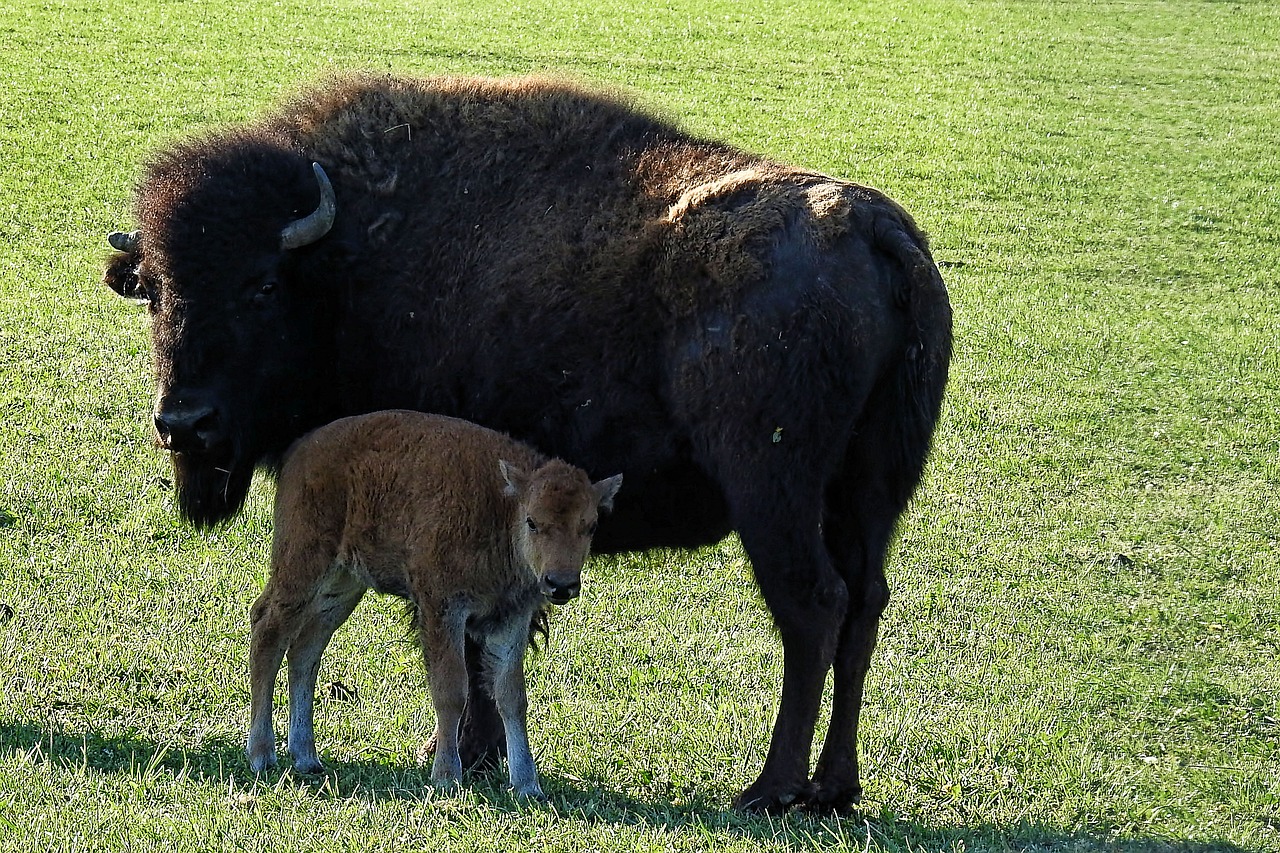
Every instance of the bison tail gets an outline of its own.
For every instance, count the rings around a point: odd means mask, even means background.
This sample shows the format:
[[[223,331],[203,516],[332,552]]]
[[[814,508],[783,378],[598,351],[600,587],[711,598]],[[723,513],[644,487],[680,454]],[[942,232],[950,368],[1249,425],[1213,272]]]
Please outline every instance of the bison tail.
[[[898,280],[895,299],[908,315],[907,346],[897,376],[897,393],[901,416],[899,458],[903,476],[896,479],[905,492],[897,496],[904,507],[921,477],[941,408],[952,352],[952,312],[945,284],[928,248],[927,239],[905,215],[878,218],[873,237],[879,248],[898,262],[903,274]]]

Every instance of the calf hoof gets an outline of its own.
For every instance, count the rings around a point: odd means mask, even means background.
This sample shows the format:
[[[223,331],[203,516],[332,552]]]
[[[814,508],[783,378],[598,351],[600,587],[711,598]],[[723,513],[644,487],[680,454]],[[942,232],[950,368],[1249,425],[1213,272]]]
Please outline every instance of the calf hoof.
[[[251,750],[247,752],[247,755],[251,771],[256,774],[267,772],[275,768],[277,764],[277,757],[273,749],[268,750]]]
[[[783,814],[792,806],[805,804],[812,794],[812,787],[807,781],[789,784],[777,784],[763,780],[759,780],[750,786],[734,800],[733,806],[736,810],[751,813]]]
[[[301,759],[294,759],[293,768],[295,772],[305,775],[319,775],[325,773],[325,768],[321,761],[317,758],[306,757]]]
[[[542,803],[549,801],[548,796],[544,793],[536,781],[532,784],[514,788],[513,790],[517,798],[530,800]]]
[[[468,739],[464,736],[459,745],[459,756],[463,768],[470,771],[486,771],[496,769],[505,757],[505,740],[501,745],[490,742],[480,743],[475,740]],[[437,749],[436,736],[434,732],[419,751],[419,761],[425,763],[434,755]]]
[[[461,781],[457,778],[450,776],[445,776],[437,777],[433,775],[431,781],[432,786],[437,790],[443,792],[455,791],[461,789]]]
[[[463,769],[456,756],[443,755],[438,750],[432,763],[431,782],[437,788],[454,788],[461,785]]]

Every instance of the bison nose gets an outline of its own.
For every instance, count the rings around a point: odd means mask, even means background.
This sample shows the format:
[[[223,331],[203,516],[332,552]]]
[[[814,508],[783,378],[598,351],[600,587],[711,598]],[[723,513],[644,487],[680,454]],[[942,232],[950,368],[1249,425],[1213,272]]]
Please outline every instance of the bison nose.
[[[154,424],[161,443],[168,450],[179,453],[193,453],[208,452],[221,441],[220,417],[216,409],[209,404],[179,404],[156,410],[154,417]]]
[[[550,572],[543,578],[543,587],[545,595],[555,604],[564,604],[579,596],[581,589],[580,575],[575,572]]]

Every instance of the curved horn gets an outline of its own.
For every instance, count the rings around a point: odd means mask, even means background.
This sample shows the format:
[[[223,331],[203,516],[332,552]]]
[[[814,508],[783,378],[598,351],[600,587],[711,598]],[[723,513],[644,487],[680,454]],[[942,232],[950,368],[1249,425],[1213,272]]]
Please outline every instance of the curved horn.
[[[110,245],[118,251],[128,253],[133,253],[137,251],[140,244],[141,232],[136,230],[128,233],[122,232],[113,232],[109,234],[107,238]]]
[[[331,229],[336,215],[336,198],[330,182],[323,168],[317,163],[311,163],[320,192],[320,201],[317,209],[307,216],[290,223],[283,228],[280,235],[280,245],[282,250],[296,249],[318,241]]]

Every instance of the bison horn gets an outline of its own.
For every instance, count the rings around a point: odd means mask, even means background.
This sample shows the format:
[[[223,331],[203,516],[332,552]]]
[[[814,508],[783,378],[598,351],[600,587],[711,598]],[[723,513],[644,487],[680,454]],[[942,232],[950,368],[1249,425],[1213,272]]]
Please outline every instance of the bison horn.
[[[290,223],[283,228],[280,235],[280,245],[282,250],[296,249],[313,243],[324,237],[332,227],[336,214],[336,198],[331,184],[323,168],[317,163],[311,163],[320,192],[320,201],[317,209],[307,216]]]
[[[141,232],[136,230],[128,233],[122,232],[113,232],[109,234],[107,238],[110,245],[119,252],[132,253],[136,252],[139,247],[140,243]]]

